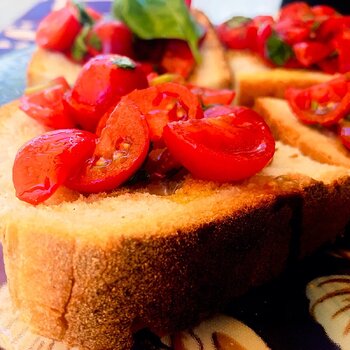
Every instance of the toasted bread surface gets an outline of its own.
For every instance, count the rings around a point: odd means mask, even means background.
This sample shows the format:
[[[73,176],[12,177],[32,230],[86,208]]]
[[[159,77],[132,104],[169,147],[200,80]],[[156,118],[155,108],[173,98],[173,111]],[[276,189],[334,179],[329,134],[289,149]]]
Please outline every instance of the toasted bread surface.
[[[294,69],[274,68],[270,66],[255,54],[248,51],[238,51],[229,50],[228,55],[229,63],[233,77],[234,87],[237,92],[236,99],[236,103],[240,105],[253,106],[255,98],[267,96],[272,97],[284,98],[285,92],[288,87],[304,88],[319,83],[325,82],[333,78],[333,76],[325,73],[315,71]]]
[[[255,109],[263,116],[270,127],[275,137],[283,142],[298,148],[305,154],[318,161],[324,163],[342,166],[350,168],[350,153],[341,142],[340,138],[334,133],[324,128],[308,126],[299,121],[285,100],[273,98],[260,98],[256,100]]]
[[[17,150],[22,143],[45,130],[19,110],[16,102],[0,109],[0,146],[5,151],[0,155],[3,168],[0,179],[0,218],[8,283],[14,304],[21,312],[23,319],[39,333],[88,350],[128,349],[132,342],[132,330],[141,324],[157,331],[173,331],[192,325],[205,315],[216,310],[231,298],[278,275],[289,263],[315,249],[326,241],[333,239],[343,230],[350,216],[350,210],[345,204],[350,198],[348,169],[317,163],[304,156],[296,149],[279,143],[273,162],[259,174],[239,184],[222,184],[195,180],[188,175],[173,193],[161,196],[153,193],[148,186],[135,189],[124,188],[109,194],[102,194],[85,197],[64,188],[52,198],[51,202],[34,207],[15,198],[11,177],[11,168]],[[327,212],[323,207],[331,203],[334,213]],[[307,236],[311,233],[318,238],[312,241]]]
[[[200,46],[201,57],[201,61],[196,67],[189,79],[190,83],[200,86],[215,88],[226,88],[231,86],[231,72],[226,59],[226,53],[211,23],[204,13],[198,10],[193,10],[193,13],[198,22],[206,29],[206,34]],[[59,76],[64,76],[71,85],[74,83],[81,69],[82,65],[73,62],[61,53],[49,51],[38,47],[32,56],[27,69],[27,81],[29,86],[42,84]]]

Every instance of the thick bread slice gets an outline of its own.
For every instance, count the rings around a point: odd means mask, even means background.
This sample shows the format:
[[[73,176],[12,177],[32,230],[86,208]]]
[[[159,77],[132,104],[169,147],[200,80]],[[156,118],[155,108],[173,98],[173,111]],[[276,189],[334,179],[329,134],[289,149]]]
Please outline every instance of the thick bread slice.
[[[255,98],[260,97],[269,96],[273,97],[284,98],[285,90],[289,87],[303,88],[308,87],[314,84],[325,82],[333,78],[334,76],[320,72],[292,69],[272,68],[265,64],[263,60],[258,56],[246,51],[229,51],[228,56],[230,66],[234,80],[234,87],[237,93],[236,103],[240,105],[253,106]]]
[[[350,185],[348,169],[321,164],[301,155],[298,150],[278,143],[275,159],[259,174],[240,184],[219,184],[194,180],[188,175],[174,193],[163,196],[152,194],[149,187],[137,190],[121,189],[113,193],[85,197],[64,189],[54,197],[51,204],[34,207],[16,199],[11,180],[11,169],[18,146],[45,130],[19,110],[15,102],[0,109],[0,139],[2,171],[0,175],[0,213],[1,233],[9,286],[14,306],[19,309],[24,320],[38,333],[92,350],[125,350],[130,348],[132,330],[142,325],[158,331],[174,331],[192,325],[204,316],[224,305],[229,299],[275,277],[290,263],[340,234],[350,218]]]
[[[350,152],[343,145],[339,137],[334,133],[326,129],[306,125],[299,121],[285,100],[273,98],[257,98],[255,105],[255,109],[263,116],[270,127],[276,139],[280,140],[287,144],[291,145],[298,148],[306,155],[320,162],[350,168]]]
[[[231,72],[227,62],[225,50],[220,42],[212,25],[204,13],[198,10],[193,10],[193,13],[198,22],[206,29],[206,35],[202,43],[200,48],[202,59],[191,76],[189,81],[195,85],[216,88],[225,88],[231,86]],[[81,69],[81,65],[73,62],[66,58],[63,54],[38,48],[33,54],[28,66],[27,73],[27,81],[29,86],[42,84],[59,76],[64,76],[70,84],[74,83]]]

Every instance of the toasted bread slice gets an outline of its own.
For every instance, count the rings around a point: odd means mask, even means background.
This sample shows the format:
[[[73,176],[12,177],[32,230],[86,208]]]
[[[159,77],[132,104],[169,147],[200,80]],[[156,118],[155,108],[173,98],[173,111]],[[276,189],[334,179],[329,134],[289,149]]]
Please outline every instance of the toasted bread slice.
[[[197,21],[206,28],[206,35],[201,45],[200,49],[202,57],[201,61],[196,67],[189,80],[193,84],[200,86],[216,88],[225,88],[231,86],[231,72],[227,62],[225,50],[220,42],[212,25],[204,13],[198,10],[192,10]],[[39,85],[51,80],[59,76],[64,76],[70,84],[74,83],[81,69],[81,65],[71,61],[62,54],[38,48],[33,54],[28,66],[27,73],[27,81],[29,86]]]
[[[287,144],[291,145],[300,149],[306,155],[320,162],[330,164],[337,165],[350,168],[350,152],[346,149],[337,135],[329,130],[317,127],[308,126],[299,121],[285,100],[273,98],[260,98],[256,100],[255,109],[263,116],[270,127],[276,139],[280,140]]]
[[[278,275],[288,264],[313,251],[326,241],[332,240],[343,231],[350,217],[350,182],[348,169],[315,162],[304,156],[296,149],[279,143],[272,163],[256,176],[238,184],[221,184],[196,180],[188,175],[176,186],[174,191],[165,195],[156,194],[150,185],[136,189],[123,188],[111,193],[86,196],[64,189],[55,195],[51,202],[34,207],[15,198],[11,177],[11,170],[15,154],[22,143],[46,130],[19,110],[16,102],[0,108],[0,139],[2,171],[0,177],[0,214],[1,232],[8,282],[14,306],[20,311],[23,318],[36,332],[84,349],[101,350],[124,350],[130,348],[132,341],[132,330],[142,325],[157,331],[169,332],[193,325],[202,317],[216,310],[230,299]]]
[[[234,87],[237,92],[236,99],[236,103],[240,105],[253,106],[255,98],[267,96],[273,97],[284,98],[285,90],[289,87],[304,88],[319,83],[325,82],[333,78],[333,76],[325,73],[313,71],[292,69],[273,68],[268,66],[260,57],[248,51],[231,51],[228,52],[228,58],[234,81]]]

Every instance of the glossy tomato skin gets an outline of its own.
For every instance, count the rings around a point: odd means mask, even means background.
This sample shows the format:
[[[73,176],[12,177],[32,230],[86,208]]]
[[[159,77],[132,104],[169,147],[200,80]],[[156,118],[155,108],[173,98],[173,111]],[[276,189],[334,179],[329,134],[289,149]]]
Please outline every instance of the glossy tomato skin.
[[[53,195],[59,186],[63,185],[69,176],[78,168],[82,166],[86,159],[88,159],[94,151],[96,143],[96,136],[88,132],[75,129],[66,129],[62,130],[55,130],[39,136],[26,143],[18,152],[16,156],[13,168],[13,181],[16,192],[16,196],[20,199],[34,205],[41,203]]]
[[[22,96],[20,100],[20,104],[19,108],[28,115],[42,124],[52,129],[73,128],[74,124],[65,110],[63,104],[63,96],[70,88],[65,78],[61,77],[50,82],[46,88],[34,93]]]
[[[231,104],[235,96],[235,91],[228,89],[218,89],[206,88],[193,85],[189,83],[187,86],[193,94],[198,96],[203,106],[206,107],[217,104],[222,105],[227,105]]]
[[[138,64],[126,57],[117,55],[100,55],[90,60],[83,68],[80,73],[72,90],[65,95],[64,103],[72,118],[79,126],[86,130],[94,132],[101,118],[107,110],[118,103],[121,97],[129,93],[135,89],[142,89],[148,87],[148,82],[145,74]]]
[[[96,148],[92,156],[81,169],[80,173],[70,178],[66,183],[67,187],[83,193],[95,193],[113,190],[126,181],[141,167],[147,156],[150,142],[148,126],[143,116],[137,106],[125,96],[119,103],[107,120],[106,127],[102,129],[100,138],[97,143]]]
[[[304,67],[309,67],[316,63],[325,59],[332,52],[332,48],[328,45],[322,43],[309,41],[310,42],[300,42],[294,45],[293,49],[297,59]]]
[[[123,23],[119,21],[115,20],[104,20],[96,23],[91,31],[90,35],[95,36],[99,39],[101,44],[101,49],[97,52],[104,54],[118,54],[124,56],[130,57],[134,57],[133,44],[133,35],[130,29]]]
[[[78,18],[76,9],[72,6],[67,6],[48,14],[40,23],[36,33],[36,43],[42,48],[63,52],[70,48],[81,29],[81,25]]]
[[[243,107],[236,107],[234,114],[212,118],[174,122],[167,125],[164,130],[164,140],[173,157],[178,161],[196,177],[202,179],[223,182],[240,181],[255,174],[268,164],[273,156],[275,149],[275,143],[270,130],[262,118],[255,112]]]

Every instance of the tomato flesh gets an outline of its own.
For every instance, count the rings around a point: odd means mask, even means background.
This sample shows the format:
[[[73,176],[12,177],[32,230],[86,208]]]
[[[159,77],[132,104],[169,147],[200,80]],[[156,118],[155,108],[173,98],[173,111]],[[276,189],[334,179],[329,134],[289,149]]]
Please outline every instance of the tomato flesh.
[[[198,96],[203,106],[206,107],[217,104],[222,105],[227,105],[231,104],[235,96],[235,91],[228,89],[218,89],[206,88],[188,84],[187,86],[193,94]]]
[[[149,138],[149,132],[146,121],[135,104],[124,96],[121,100],[106,122],[106,127],[101,131],[101,135],[93,154],[82,169],[80,173],[68,180],[66,184],[69,188],[85,193],[95,193],[113,190],[131,177],[141,166],[147,156],[150,141]]]
[[[274,154],[275,143],[270,130],[262,118],[255,112],[243,107],[236,107],[233,115],[226,115],[214,118],[196,119],[169,123],[164,130],[164,140],[173,157],[178,161],[196,177],[202,179],[224,182],[239,181],[255,174],[268,164]]]
[[[34,205],[41,203],[53,195],[57,188],[63,184],[71,176],[75,169],[81,167],[86,159],[93,153],[96,143],[96,136],[88,132],[75,129],[55,130],[39,136],[26,143],[18,152],[16,156],[13,168],[13,181],[16,192],[16,196],[20,199]]]
[[[63,96],[70,88],[66,80],[62,76],[50,82],[47,87],[42,90],[21,97],[19,108],[25,112],[29,116],[46,126],[54,129],[73,128],[74,124],[68,115],[64,108],[63,101]]]
[[[76,11],[72,6],[68,5],[58,10],[49,13],[40,23],[36,33],[36,43],[41,47],[52,50],[64,52],[70,48],[81,29],[81,25],[78,18]]]
[[[90,60],[82,69],[71,91],[66,94],[64,99],[64,103],[73,120],[84,129],[94,133],[99,121],[106,111],[117,104],[121,97],[136,89],[142,89],[147,87],[148,83],[146,75],[137,63],[126,57],[117,55],[100,55]]]
[[[308,67],[324,59],[332,52],[332,48],[324,44],[317,42],[300,42],[292,46],[297,59],[303,66]]]
[[[338,78],[334,79],[327,83],[319,84],[306,89],[299,89],[291,88],[286,91],[286,98],[291,108],[297,117],[303,122],[307,124],[319,124],[323,126],[328,126],[336,124],[350,112],[350,87],[348,78],[343,76]]]

